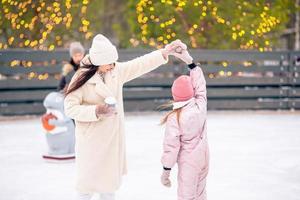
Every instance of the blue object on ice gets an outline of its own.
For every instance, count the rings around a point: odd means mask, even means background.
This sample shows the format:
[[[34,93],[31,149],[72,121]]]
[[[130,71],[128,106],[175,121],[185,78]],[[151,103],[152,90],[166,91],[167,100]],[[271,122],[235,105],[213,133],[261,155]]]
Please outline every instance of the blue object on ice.
[[[55,126],[54,130],[46,131],[46,138],[48,146],[48,156],[56,156],[61,157],[59,156],[74,154],[75,138],[75,128],[74,123],[71,118],[68,118],[64,113],[64,97],[62,93],[58,92],[51,92],[44,98],[43,104],[46,109],[46,114],[52,113],[57,119],[49,119],[49,124]]]

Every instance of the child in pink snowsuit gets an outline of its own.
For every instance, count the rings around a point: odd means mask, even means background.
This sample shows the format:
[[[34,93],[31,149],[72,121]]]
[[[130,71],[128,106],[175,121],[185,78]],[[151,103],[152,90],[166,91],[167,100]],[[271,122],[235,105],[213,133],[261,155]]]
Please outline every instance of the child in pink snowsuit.
[[[206,129],[207,107],[206,86],[206,82],[202,71],[200,67],[193,63],[188,65],[190,69],[190,76],[183,75],[175,80],[172,86],[172,95],[174,100],[173,107],[173,111],[166,116],[163,122],[166,122],[165,138],[163,144],[163,153],[161,161],[163,165],[164,169],[161,177],[161,181],[164,186],[170,187],[171,183],[169,178],[171,169],[177,162],[178,166],[178,200],[206,200],[206,178],[208,173],[209,163],[209,153]]]

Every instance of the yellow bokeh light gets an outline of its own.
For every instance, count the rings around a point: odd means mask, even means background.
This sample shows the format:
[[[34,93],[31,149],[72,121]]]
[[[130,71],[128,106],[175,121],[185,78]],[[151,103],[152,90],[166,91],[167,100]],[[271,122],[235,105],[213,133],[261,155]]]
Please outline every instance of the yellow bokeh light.
[[[220,72],[219,70],[219,75],[222,76],[226,75],[225,74],[225,73],[222,69]]]
[[[53,44],[49,46],[48,50],[50,51],[54,50],[55,46]]]

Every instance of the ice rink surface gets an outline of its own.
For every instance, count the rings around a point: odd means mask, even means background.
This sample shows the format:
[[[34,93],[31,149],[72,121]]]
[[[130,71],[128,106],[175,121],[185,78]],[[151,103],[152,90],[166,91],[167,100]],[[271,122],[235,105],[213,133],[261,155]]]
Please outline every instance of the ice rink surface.
[[[208,111],[208,136],[210,148],[210,170],[207,184],[208,200],[300,200],[300,112],[258,111]],[[47,149],[44,133],[38,116],[34,117],[0,118],[0,200],[71,200],[76,199],[76,192],[74,188],[75,172],[74,163],[57,164],[45,162],[41,156]],[[124,178],[122,186],[116,195],[116,200],[176,200],[176,167],[172,171],[172,188],[164,188],[160,183],[162,142],[164,129],[158,125],[163,113],[151,113],[126,113],[126,132],[127,154],[129,173]]]

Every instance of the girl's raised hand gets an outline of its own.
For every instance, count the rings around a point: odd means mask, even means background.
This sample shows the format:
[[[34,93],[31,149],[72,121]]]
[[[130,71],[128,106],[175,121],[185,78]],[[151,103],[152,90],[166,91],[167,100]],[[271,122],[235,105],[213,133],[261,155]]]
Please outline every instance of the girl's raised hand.
[[[191,64],[193,61],[193,59],[190,55],[187,50],[187,46],[183,43],[182,44],[181,40],[177,39],[169,44],[167,44],[163,50],[166,56],[171,55],[172,55],[180,59],[187,64]]]
[[[173,53],[172,55],[173,55],[178,58],[180,59],[187,64],[191,64],[193,62],[193,58],[190,56],[189,52],[185,49],[186,50],[182,50],[178,52]]]

